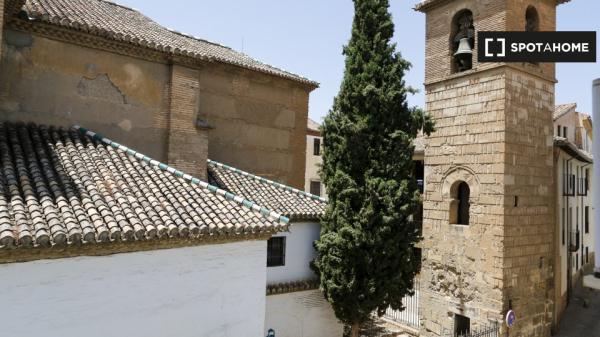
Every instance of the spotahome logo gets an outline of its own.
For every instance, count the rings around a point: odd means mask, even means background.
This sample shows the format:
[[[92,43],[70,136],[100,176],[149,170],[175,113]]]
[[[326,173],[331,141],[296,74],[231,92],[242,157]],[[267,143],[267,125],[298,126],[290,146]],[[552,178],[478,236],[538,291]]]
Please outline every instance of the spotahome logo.
[[[596,62],[596,31],[580,32],[516,32],[482,31],[478,33],[478,62]]]

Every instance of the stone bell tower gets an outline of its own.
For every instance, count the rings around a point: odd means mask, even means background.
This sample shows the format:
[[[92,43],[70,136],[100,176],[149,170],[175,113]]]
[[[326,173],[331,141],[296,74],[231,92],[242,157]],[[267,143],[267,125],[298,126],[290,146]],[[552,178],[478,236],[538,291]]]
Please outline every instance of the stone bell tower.
[[[556,5],[566,1],[548,0],[426,0],[415,7],[426,14],[426,109],[436,121],[436,132],[428,138],[425,153],[425,180],[423,232],[423,256],[420,297],[421,336],[450,336],[496,324],[500,325],[500,336],[542,337],[550,335],[553,310],[553,247],[554,235],[553,126],[555,67],[553,63],[477,63],[477,31],[523,31],[528,30],[555,31]],[[511,308],[516,314],[516,323],[508,332],[503,318]]]

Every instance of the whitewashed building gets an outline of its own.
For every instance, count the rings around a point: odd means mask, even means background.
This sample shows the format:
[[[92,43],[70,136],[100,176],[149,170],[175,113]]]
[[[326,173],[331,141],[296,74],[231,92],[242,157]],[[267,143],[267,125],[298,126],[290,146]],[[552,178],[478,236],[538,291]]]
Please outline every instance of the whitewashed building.
[[[591,181],[593,169],[592,150],[592,122],[589,115],[577,112],[577,104],[569,104],[557,105],[554,114],[554,149],[556,192],[556,246],[555,250],[556,258],[555,277],[557,297],[555,320],[557,324],[570,300],[573,287],[585,272],[589,272],[593,268],[594,262],[593,239],[594,227]]]
[[[267,289],[265,327],[265,336],[271,330],[279,337],[342,337],[343,325],[336,318],[332,308],[318,288],[317,276],[309,267],[316,254],[312,243],[319,238],[320,230],[319,217],[323,214],[326,204],[325,199],[240,170],[214,161],[208,161],[209,182],[281,213],[290,219],[289,231],[276,234],[267,242]]]
[[[2,300],[2,336],[128,336],[132,337],[167,336],[264,336],[267,274],[267,240],[274,234],[288,230],[288,219],[249,200],[202,181],[83,128],[70,129],[10,123],[0,123],[0,296]]]

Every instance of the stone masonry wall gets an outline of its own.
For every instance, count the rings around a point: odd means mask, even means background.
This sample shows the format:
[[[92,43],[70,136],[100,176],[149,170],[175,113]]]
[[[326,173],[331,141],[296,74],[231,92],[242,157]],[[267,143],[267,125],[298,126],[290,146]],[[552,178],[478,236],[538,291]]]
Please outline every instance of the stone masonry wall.
[[[455,313],[470,317],[473,328],[501,318],[502,310],[503,213],[504,149],[504,129],[505,74],[503,70],[496,69],[472,76],[466,76],[449,81],[426,86],[426,109],[436,119],[436,132],[429,137],[425,153],[425,175],[426,185],[424,205],[423,242],[423,265],[421,275],[421,289],[420,314],[425,323],[421,332],[423,336],[442,336],[453,331]],[[468,182],[471,192],[470,225],[450,224],[449,214],[451,186],[458,181]]]
[[[505,195],[504,245],[505,251],[504,261],[505,309],[510,305],[519,315],[519,322],[511,331],[511,336],[549,336],[553,312],[554,292],[553,276],[554,256],[554,222],[555,194],[553,164],[553,129],[552,114],[554,110],[554,83],[509,68],[506,80],[506,130],[504,191]]]
[[[470,317],[472,330],[494,321],[501,321],[509,307],[516,311],[519,323],[510,331],[510,336],[549,336],[553,305],[553,212],[552,111],[554,104],[554,64],[521,64],[477,63],[476,44],[473,50],[473,69],[462,73],[451,74],[451,21],[457,12],[467,8],[473,12],[475,30],[525,30],[525,11],[529,5],[535,6],[540,17],[540,30],[555,30],[555,3],[541,0],[495,0],[485,1],[457,0],[439,2],[439,6],[427,9],[426,78],[426,108],[436,121],[436,131],[428,140],[425,152],[424,241],[420,310],[423,336],[442,336],[453,333],[455,313]],[[457,181],[466,181],[470,188],[470,224],[466,226],[451,223],[450,210],[453,189]],[[506,328],[502,325],[501,336],[506,334]]]
[[[62,126],[67,127],[78,124],[166,163],[167,158],[169,69],[166,65],[50,39],[38,35],[4,28],[2,71],[0,75],[0,119]]]
[[[168,163],[174,167],[201,179],[206,180],[208,141],[207,130],[196,126],[199,102],[198,103],[199,74],[197,70],[176,65],[172,65],[171,70],[170,101],[169,124],[168,151]]]

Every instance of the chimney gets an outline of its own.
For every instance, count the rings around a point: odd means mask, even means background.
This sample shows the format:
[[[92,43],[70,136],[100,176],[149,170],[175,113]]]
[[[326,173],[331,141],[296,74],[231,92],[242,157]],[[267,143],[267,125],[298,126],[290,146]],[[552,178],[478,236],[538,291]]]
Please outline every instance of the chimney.
[[[594,160],[592,182],[593,204],[592,202],[593,214],[593,230],[595,261],[594,276],[600,280],[600,229],[597,225],[600,220],[600,161],[600,147],[600,78],[593,81],[592,91],[593,111],[592,115],[593,131],[593,156]]]

